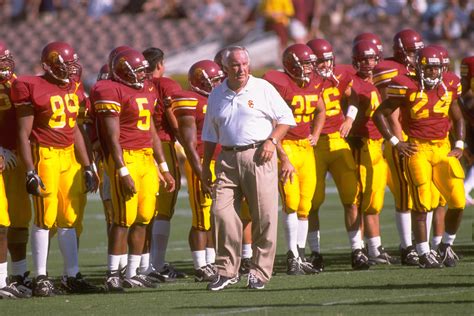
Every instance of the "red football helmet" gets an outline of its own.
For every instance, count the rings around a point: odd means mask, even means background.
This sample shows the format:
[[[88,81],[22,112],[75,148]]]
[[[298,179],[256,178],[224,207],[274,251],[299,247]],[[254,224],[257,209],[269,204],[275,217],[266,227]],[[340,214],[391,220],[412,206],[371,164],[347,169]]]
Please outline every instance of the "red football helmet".
[[[209,60],[202,60],[193,64],[190,68],[188,72],[188,80],[191,87],[194,91],[204,95],[209,95],[213,88],[220,84],[224,77],[224,73],[216,62]]]
[[[410,29],[405,29],[395,34],[393,41],[393,50],[395,59],[402,63],[408,67],[413,67],[415,64],[416,55],[417,51],[424,47],[422,36],[414,30]]]
[[[294,79],[301,80],[305,82],[309,82],[313,69],[313,65],[316,61],[316,56],[310,47],[304,44],[294,44],[288,47],[287,47],[283,54],[282,59],[283,66],[285,71],[288,75]]]
[[[307,44],[312,50],[316,57],[316,61],[314,67],[316,71],[319,75],[323,77],[328,78],[332,76],[335,63],[335,57],[333,53],[333,49],[331,44],[327,40],[323,39],[314,39],[307,42]]]
[[[362,40],[357,42],[353,45],[352,52],[352,62],[353,66],[357,71],[357,73],[363,77],[367,77],[372,75],[373,70],[377,64],[379,60],[379,52],[376,44],[371,41],[367,40]]]
[[[449,70],[450,62],[450,58],[448,52],[448,51],[445,47],[440,45],[435,45],[433,44],[428,46],[429,47],[433,47],[439,51],[441,55],[442,59],[443,68],[443,72],[445,72]]]
[[[64,42],[51,42],[44,47],[41,56],[41,60],[43,68],[47,73],[60,82],[67,83],[80,77],[82,68],[78,62],[78,57],[73,48],[68,44]]]
[[[373,33],[365,32],[366,33],[362,33],[356,36],[353,41],[353,45],[357,42],[365,40],[369,41],[375,44],[376,45],[379,52],[379,59],[383,59],[383,47],[382,42],[379,36]]]
[[[128,49],[130,50],[125,50],[117,54],[113,60],[112,64],[112,68],[113,78],[117,81],[134,88],[139,89],[143,88],[146,77],[146,70],[149,65],[148,61],[145,58],[142,53],[133,49]]]
[[[443,58],[439,50],[433,47],[426,47],[421,49],[418,53],[416,61],[416,68],[417,74],[420,80],[423,87],[427,86],[430,90],[440,84],[442,80]]]
[[[110,79],[110,73],[108,64],[104,64],[100,69],[98,74],[97,81]]]
[[[12,56],[10,52],[5,43],[0,41],[0,83],[3,83],[11,79],[13,75],[14,71],[15,64]]]
[[[122,45],[122,46],[115,47],[114,49],[110,51],[107,61],[107,66],[108,64],[109,69],[112,69],[112,64],[115,57],[120,53],[124,51],[132,49],[131,47],[126,45]]]

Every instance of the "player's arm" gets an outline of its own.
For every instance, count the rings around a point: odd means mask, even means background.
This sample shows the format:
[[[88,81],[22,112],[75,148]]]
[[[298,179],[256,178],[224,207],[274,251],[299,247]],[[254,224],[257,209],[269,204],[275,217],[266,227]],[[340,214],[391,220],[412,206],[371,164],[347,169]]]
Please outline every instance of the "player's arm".
[[[86,187],[86,192],[93,192],[97,191],[99,183],[99,178],[91,163],[91,158],[92,156],[91,149],[86,146],[85,138],[88,139],[88,137],[78,124],[74,129],[74,142],[75,154],[78,159],[78,162],[83,166],[84,170],[85,183]]]
[[[325,123],[326,115],[326,111],[324,103],[322,99],[323,98],[319,98],[316,105],[312,131],[310,135],[310,142],[312,146],[316,146]]]
[[[210,164],[214,154],[217,144],[217,143],[206,141],[204,141],[204,151],[202,169],[201,187],[205,195],[210,195],[212,190],[212,174],[210,168]]]
[[[168,166],[166,162],[165,157],[163,150],[161,141],[156,132],[155,124],[153,120],[151,120],[151,126],[150,126],[153,143],[153,154],[155,159],[158,164],[160,172],[163,178],[167,192],[172,192],[175,188],[175,180],[171,174]]]
[[[453,123],[453,127],[454,135],[456,140],[455,142],[455,146],[447,156],[453,156],[459,159],[462,157],[464,148],[465,130],[465,124],[463,116],[457,100],[453,100],[449,110],[449,114],[451,119]]]
[[[107,147],[109,148],[111,156],[118,171],[120,180],[124,193],[126,197],[131,197],[137,193],[134,182],[123,160],[122,148],[119,141],[120,133],[120,125],[119,116],[106,115],[101,118],[103,123],[105,135],[105,139],[107,143]]]
[[[358,95],[351,86],[348,86],[344,92],[344,97],[347,101],[348,106],[347,111],[345,115],[345,119],[340,128],[339,131],[342,137],[346,138],[349,134],[358,112],[358,108],[359,100]]]
[[[27,171],[26,178],[26,185],[28,193],[38,196],[41,196],[40,186],[45,191],[45,187],[35,168],[32,156],[29,138],[33,127],[34,115],[34,109],[28,105],[16,107],[17,122],[18,124],[18,148],[19,152]]]
[[[194,116],[190,115],[180,115],[177,119],[179,130],[179,134],[182,141],[181,143],[184,149],[187,158],[189,162],[194,173],[201,179],[202,175],[202,167],[201,163],[200,158],[196,149],[197,145],[197,130]]]
[[[166,108],[165,106],[165,115],[169,125],[171,127],[173,134],[182,145],[182,141],[178,125],[178,121],[173,112],[171,106],[167,106]]]
[[[402,155],[406,156],[410,156],[416,153],[416,145],[411,143],[404,142],[402,138],[401,141],[394,133],[391,128],[388,122],[388,117],[400,106],[399,101],[389,98],[382,102],[382,103],[373,114],[373,120],[375,124],[385,139],[391,142],[393,146],[397,148]]]
[[[280,141],[279,141],[276,146],[277,155],[280,162],[280,164],[279,169],[280,167],[279,178],[280,180],[284,186],[289,179],[291,184],[292,182],[293,184],[294,173],[297,171],[291,163],[287,155],[282,146]]]

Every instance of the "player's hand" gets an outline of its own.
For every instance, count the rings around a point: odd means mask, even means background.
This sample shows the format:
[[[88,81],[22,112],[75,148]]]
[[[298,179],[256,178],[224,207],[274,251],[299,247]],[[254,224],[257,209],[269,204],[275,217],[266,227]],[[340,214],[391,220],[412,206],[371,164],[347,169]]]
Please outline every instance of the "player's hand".
[[[460,159],[463,155],[463,149],[462,149],[455,147],[448,153],[448,157],[457,157],[455,158]]]
[[[296,171],[294,167],[288,159],[285,159],[280,162],[280,173],[279,178],[283,185],[285,185],[288,180],[292,183],[293,183],[293,181],[294,175]]]
[[[210,198],[212,193],[213,184],[212,179],[212,174],[209,168],[204,168],[202,169],[201,178],[201,189],[204,194],[207,198]]]
[[[84,176],[86,189],[86,193],[91,192],[96,192],[98,188],[99,184],[99,178],[96,170],[93,165],[88,166],[84,167]]]
[[[175,189],[175,180],[171,174],[170,172],[162,172],[164,187],[165,188],[167,192],[173,192]]]
[[[270,161],[272,158],[275,151],[276,147],[272,142],[271,140],[267,139],[261,146],[258,152],[257,163],[257,164],[262,165]]]
[[[317,145],[319,139],[320,138],[313,135],[311,133],[308,137],[308,139],[310,143],[310,145],[314,147],[315,146]]]
[[[36,170],[32,170],[27,172],[26,177],[26,189],[28,193],[37,196],[42,196],[42,195],[40,188],[43,190],[47,189],[46,188],[41,179],[37,173]]]
[[[348,136],[353,124],[353,120],[349,118],[342,123],[339,130],[341,137],[345,138]]]
[[[406,157],[410,157],[411,156],[417,152],[417,145],[412,143],[401,141],[394,147],[399,151],[399,153],[402,155]]]
[[[125,196],[127,200],[131,198],[137,193],[134,182],[134,181],[129,173],[128,175],[122,176],[120,176],[120,180],[123,191]]]
[[[17,165],[17,158],[15,154],[12,151],[5,148],[3,148],[4,165],[4,169],[7,170],[13,170]]]

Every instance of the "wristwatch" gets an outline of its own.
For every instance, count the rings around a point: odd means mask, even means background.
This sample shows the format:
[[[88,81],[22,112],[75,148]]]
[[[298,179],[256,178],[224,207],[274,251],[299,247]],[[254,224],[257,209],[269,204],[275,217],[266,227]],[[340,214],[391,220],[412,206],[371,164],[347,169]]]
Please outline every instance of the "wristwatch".
[[[279,143],[278,142],[277,138],[273,137],[269,137],[268,140],[270,140],[275,146]]]

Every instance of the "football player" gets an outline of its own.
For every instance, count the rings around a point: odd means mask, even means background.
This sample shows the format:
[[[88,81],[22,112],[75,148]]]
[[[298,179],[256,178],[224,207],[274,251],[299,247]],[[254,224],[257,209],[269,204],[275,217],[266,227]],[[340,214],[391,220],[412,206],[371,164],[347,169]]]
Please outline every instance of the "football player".
[[[352,55],[352,61],[356,74],[353,87],[358,96],[358,113],[352,127],[349,140],[356,165],[359,191],[358,198],[359,209],[363,215],[364,227],[364,234],[368,244],[368,256],[370,264],[391,264],[396,261],[382,248],[379,216],[383,206],[388,171],[386,162],[383,156],[383,138],[371,119],[374,112],[381,103],[381,97],[377,89],[373,84],[373,71],[379,59],[378,47],[371,41],[363,40],[353,44]]]
[[[322,79],[321,88],[321,94],[326,110],[326,120],[317,145],[314,149],[316,164],[317,187],[313,198],[309,224],[308,242],[312,252],[310,259],[315,269],[323,271],[324,263],[320,248],[320,229],[319,210],[325,198],[325,181],[328,170],[330,172],[336,184],[344,210],[345,224],[351,247],[351,260],[353,269],[368,269],[368,259],[362,250],[364,246],[360,229],[361,221],[356,202],[357,188],[356,168],[349,145],[345,139],[348,135],[357,114],[357,96],[352,89],[352,78],[345,65],[343,67],[335,66],[335,59],[332,46],[326,39],[313,39],[307,43],[316,56],[314,71],[315,75]],[[342,105],[343,101],[349,104],[345,117]],[[351,65],[351,71],[355,73],[354,69]]]
[[[31,281],[27,277],[26,249],[28,234],[28,228],[31,217],[31,208],[28,196],[25,189],[23,179],[25,169],[22,163],[18,161],[16,154],[16,137],[12,137],[12,132],[17,130],[15,110],[10,99],[10,90],[12,82],[15,78],[14,71],[15,64],[12,55],[5,43],[0,41],[0,297],[11,298],[19,298],[31,296]],[[12,272],[11,282],[7,279],[7,241],[12,260]]]
[[[400,241],[401,264],[405,265],[418,265],[418,258],[417,253],[412,243],[412,225],[410,211],[412,207],[412,201],[406,176],[403,165],[403,158],[390,142],[385,142],[384,155],[389,168],[388,184],[395,201],[395,218]],[[415,66],[415,58],[417,53],[424,45],[421,35],[413,29],[405,29],[395,34],[393,41],[393,57],[388,58],[379,62],[374,70],[373,80],[381,95],[384,101],[386,98],[386,88],[394,77],[409,73],[414,74]],[[401,127],[399,109],[396,109],[388,120],[392,130],[399,139],[406,139]],[[431,222],[428,217],[426,221]]]
[[[432,47],[420,49],[416,59],[416,77],[403,75],[393,78],[387,89],[387,98],[374,115],[374,120],[386,140],[390,141],[405,158],[404,163],[413,199],[413,208],[411,212],[417,252],[419,256],[419,267],[424,268],[440,268],[444,265],[448,267],[455,266],[458,258],[452,248],[456,233],[460,225],[465,202],[463,181],[464,173],[459,160],[463,153],[465,132],[463,115],[457,102],[458,96],[458,89],[448,84],[442,76],[442,57],[438,50]],[[431,251],[427,238],[426,212],[432,212],[432,184],[436,187],[447,200],[448,208],[445,221],[445,232],[438,250],[439,257]],[[387,119],[397,107],[401,110],[403,129],[408,136],[406,141],[398,138],[388,124]],[[449,141],[448,135],[452,120],[456,142],[452,149]]]
[[[109,291],[123,291],[123,287],[154,287],[155,285],[149,278],[142,274],[137,274],[144,246],[147,225],[153,217],[158,189],[158,175],[154,157],[159,164],[165,184],[169,191],[174,190],[174,180],[166,168],[160,141],[156,134],[155,126],[152,117],[155,111],[156,95],[155,88],[152,83],[146,80],[146,70],[149,64],[141,53],[133,49],[129,49],[121,52],[114,57],[112,64],[113,80],[107,81],[93,91],[93,98],[96,111],[103,125],[105,133],[104,138],[109,150],[109,157],[107,165],[111,182],[111,190],[114,214],[113,224],[109,235],[108,264],[106,287]],[[128,261],[125,278],[122,284],[119,272],[120,257],[127,253],[127,240],[128,242]]]
[[[311,207],[311,203],[316,186],[316,174],[313,148],[318,142],[325,119],[325,110],[323,102],[319,97],[320,91],[320,84],[313,75],[313,64],[317,59],[310,47],[304,44],[294,44],[285,49],[282,58],[284,72],[273,70],[268,71],[263,78],[270,82],[277,90],[293,112],[297,126],[289,130],[277,148],[283,183],[280,187],[280,194],[284,202],[283,213],[283,220],[287,245],[287,274],[291,275],[304,274],[313,274],[317,272],[310,263],[304,260],[304,253],[308,231],[308,217]],[[291,178],[287,181],[287,177]]]
[[[181,178],[175,146],[176,135],[178,134],[176,119],[171,110],[171,95],[181,90],[181,86],[175,81],[169,78],[163,76],[165,70],[164,61],[164,54],[162,50],[158,48],[151,47],[142,52],[149,64],[147,72],[155,87],[158,99],[158,105],[153,117],[159,138],[160,138],[166,163],[173,178],[176,179],[176,187],[174,191],[168,192],[167,188],[160,186],[158,195],[156,200],[155,215],[152,225],[148,226],[147,239],[149,245],[151,241],[151,261],[152,265],[147,265],[146,254],[142,255],[141,269],[143,273],[150,275],[152,268],[159,273],[155,276],[160,280],[182,278],[186,276],[183,272],[177,270],[171,265],[165,262],[165,258],[170,232],[170,222],[173,215],[180,187],[180,180]],[[145,268],[149,270],[145,273]]]
[[[47,265],[50,229],[56,224],[59,244],[67,277],[65,281],[67,291],[74,293],[95,292],[99,289],[83,279],[79,271],[78,260],[78,249],[76,227],[80,227],[79,223],[86,203],[86,193],[97,190],[97,184],[82,134],[77,126],[76,121],[80,105],[85,99],[82,83],[76,80],[81,71],[77,55],[69,44],[62,42],[51,42],[43,48],[41,60],[45,74],[38,76],[22,76],[13,82],[11,93],[12,101],[16,108],[19,133],[18,148],[27,171],[26,176],[27,191],[32,195],[35,213],[31,236],[33,259],[36,276],[32,295],[41,296],[51,296],[55,294],[54,286],[47,276]]]
[[[174,94],[172,98],[172,109],[178,121],[179,132],[187,158],[185,166],[189,196],[189,200],[192,211],[192,224],[189,234],[189,243],[192,255],[195,273],[195,282],[211,282],[218,278],[212,266],[215,260],[215,252],[211,229],[210,215],[211,197],[205,195],[201,189],[203,146],[201,139],[201,134],[207,103],[207,97],[214,87],[220,84],[225,75],[216,63],[210,60],[202,60],[192,65],[188,73],[188,82],[192,91],[182,91]],[[220,151],[216,150],[211,166],[211,170],[213,173],[215,159]],[[212,256],[206,254],[211,248]]]

